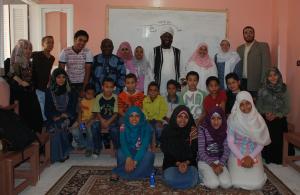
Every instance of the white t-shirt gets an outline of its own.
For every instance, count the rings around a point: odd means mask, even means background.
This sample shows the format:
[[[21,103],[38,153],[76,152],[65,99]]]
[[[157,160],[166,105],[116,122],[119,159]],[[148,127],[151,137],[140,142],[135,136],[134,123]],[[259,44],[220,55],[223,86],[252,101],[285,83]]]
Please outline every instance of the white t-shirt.
[[[85,71],[85,64],[92,64],[93,62],[93,55],[91,51],[87,48],[82,49],[79,53],[77,53],[71,48],[73,47],[70,47],[63,49],[60,55],[59,62],[59,63],[66,64],[66,71],[68,75],[71,82],[72,83],[83,83],[84,79]]]

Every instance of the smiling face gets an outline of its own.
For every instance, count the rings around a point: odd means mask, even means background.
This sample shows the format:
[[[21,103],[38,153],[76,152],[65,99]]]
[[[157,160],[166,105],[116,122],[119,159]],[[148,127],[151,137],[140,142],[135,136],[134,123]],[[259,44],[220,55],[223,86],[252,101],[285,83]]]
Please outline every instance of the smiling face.
[[[88,41],[88,37],[84,36],[78,36],[78,37],[74,39],[74,47],[77,51],[81,51],[85,46]]]
[[[227,53],[228,52],[230,48],[230,44],[229,41],[225,40],[222,40],[220,44],[221,50],[225,53]]]
[[[140,46],[136,48],[134,54],[135,58],[138,60],[142,60],[144,55],[144,51],[142,47],[141,48]]]
[[[267,78],[268,80],[272,85],[276,85],[278,81],[279,77],[278,74],[275,73],[275,71],[270,71],[270,72]]]
[[[202,46],[198,49],[198,53],[201,58],[203,58],[207,55],[208,51],[207,47],[203,45],[204,46]]]
[[[157,86],[151,85],[153,86],[150,86],[148,90],[148,94],[151,100],[153,101],[159,94],[159,90]]]
[[[113,49],[114,49],[113,44],[113,42],[109,39],[104,39],[101,43],[101,49],[102,53],[104,56],[108,56],[112,55]]]
[[[230,78],[226,81],[228,89],[234,93],[236,93],[240,91],[240,81],[234,79],[234,78]]]
[[[140,120],[140,115],[138,113],[134,112],[130,114],[132,115],[129,116],[129,120],[130,124],[134,126],[138,124]]]
[[[188,89],[191,91],[195,91],[197,90],[197,86],[199,81],[196,75],[190,75],[187,77],[187,81]]]
[[[252,109],[252,105],[249,101],[245,100],[242,100],[240,104],[240,106],[239,106],[241,111],[246,114],[250,113]]]
[[[137,81],[133,78],[126,78],[125,81],[125,86],[128,92],[134,92],[136,91]]]
[[[47,37],[43,42],[42,44],[44,51],[51,52],[53,50],[54,46],[54,39],[51,37]]]
[[[189,118],[187,113],[186,112],[182,112],[178,114],[176,118],[176,122],[179,127],[182,128],[187,126]]]

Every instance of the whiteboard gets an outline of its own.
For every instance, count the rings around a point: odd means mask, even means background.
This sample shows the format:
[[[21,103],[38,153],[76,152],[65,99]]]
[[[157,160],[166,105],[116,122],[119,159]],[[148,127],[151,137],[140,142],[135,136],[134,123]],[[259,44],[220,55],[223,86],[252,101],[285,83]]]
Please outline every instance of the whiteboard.
[[[218,11],[200,10],[189,10],[145,8],[132,8],[112,7],[108,7],[107,12],[107,19],[106,30],[107,36],[114,42],[114,53],[116,53],[121,42],[126,41],[130,43],[133,50],[136,46],[141,45],[144,49],[147,58],[154,47],[160,45],[160,29],[164,26],[171,26],[174,30],[173,45],[181,50],[182,63],[186,64],[188,60],[200,42],[206,42],[209,46],[209,54],[212,58],[219,50],[219,42],[226,37],[227,31],[227,11],[225,10]]]

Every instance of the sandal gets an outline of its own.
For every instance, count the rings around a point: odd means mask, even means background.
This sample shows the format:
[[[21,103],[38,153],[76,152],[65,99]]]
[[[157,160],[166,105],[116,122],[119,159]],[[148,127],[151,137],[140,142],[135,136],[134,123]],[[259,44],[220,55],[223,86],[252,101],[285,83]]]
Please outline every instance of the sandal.
[[[112,175],[110,178],[111,183],[112,182],[116,182],[119,181],[119,176],[115,175]]]

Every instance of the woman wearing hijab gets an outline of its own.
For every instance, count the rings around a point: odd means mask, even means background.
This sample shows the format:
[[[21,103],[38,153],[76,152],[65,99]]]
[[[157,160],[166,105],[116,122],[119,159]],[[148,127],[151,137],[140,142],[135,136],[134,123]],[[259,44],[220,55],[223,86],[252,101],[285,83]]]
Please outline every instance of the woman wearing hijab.
[[[268,145],[271,142],[267,126],[264,120],[255,108],[252,97],[249,92],[243,91],[238,93],[236,100],[228,119],[228,133],[227,138],[229,147],[231,151],[228,162],[228,169],[231,176],[233,187],[242,188],[248,190],[257,190],[262,188],[267,179],[266,175],[264,172],[263,164],[261,156],[261,152],[264,146]]]
[[[199,127],[198,138],[198,157],[199,161],[198,164],[199,173],[203,178],[203,182],[205,186],[212,189],[216,189],[220,186],[225,189],[231,187],[231,181],[229,173],[226,167],[227,161],[229,156],[230,150],[227,143],[227,122],[225,114],[221,107],[213,107],[210,111],[206,116],[204,123]]]
[[[150,65],[146,58],[145,59],[144,50],[141,46],[138,46],[135,48],[133,60],[134,69],[132,73],[136,75],[137,77],[137,89],[142,92],[147,91],[147,87],[150,82],[151,80],[152,82],[153,75],[152,77]]]
[[[196,160],[197,156],[197,132],[193,118],[187,106],[179,105],[174,111],[170,119],[169,123],[162,132],[161,139],[161,149],[164,154],[163,165],[163,179],[165,183],[169,186],[173,188],[180,189],[184,189],[191,188],[195,186],[199,183],[199,179]]]
[[[210,57],[208,54],[208,45],[205,43],[200,43],[189,60],[188,63],[185,68],[186,73],[193,71],[197,72],[199,75],[199,80],[197,88],[203,91],[207,92],[206,83],[207,78],[211,76],[216,76],[217,78],[217,69],[214,61]]]
[[[71,93],[68,77],[64,69],[60,68],[56,68],[53,72],[51,76],[50,84],[50,88],[46,91],[45,108],[45,114],[47,118],[47,129],[51,136],[51,141],[50,139],[51,147],[51,162],[55,162],[58,161],[63,162],[69,158],[69,153],[71,149],[69,138],[69,127],[75,119],[76,111],[77,97]]]
[[[289,113],[289,96],[286,84],[283,83],[282,76],[278,68],[274,67],[267,70],[264,85],[258,92],[257,107],[258,111],[262,114],[268,127],[272,142],[272,143],[264,148],[262,152],[262,156],[266,161],[266,163],[271,163],[282,164],[283,137],[283,133],[288,131],[286,115]],[[289,147],[289,155],[294,155],[295,151],[291,144]]]
[[[223,39],[220,43],[220,48],[221,48],[220,52],[215,55],[215,61],[217,68],[218,72],[218,76],[220,83],[220,85],[222,89],[226,89],[227,87],[225,78],[228,73],[234,72],[240,76],[241,79],[241,76],[239,72],[239,67],[238,65],[241,60],[237,52],[235,51],[229,51],[230,49],[230,44],[229,40],[225,39]]]
[[[11,95],[14,100],[18,101],[19,107],[19,115],[25,122],[28,127],[38,133],[41,133],[42,130],[43,120],[40,107],[39,108],[39,103],[36,95],[32,80],[32,66],[30,60],[32,52],[32,45],[29,40],[20,39],[17,43],[12,52],[10,63],[10,70],[8,75],[10,78],[11,91]]]
[[[111,181],[116,181],[120,178],[128,180],[133,180],[142,179],[150,176],[153,171],[154,167],[154,154],[148,151],[149,146],[151,138],[152,130],[146,119],[144,114],[139,107],[131,106],[127,111],[124,118],[125,124],[120,127],[120,142],[121,146],[117,153],[117,167],[113,169],[112,174]]]
[[[135,67],[133,63],[133,54],[131,46],[129,42],[122,42],[119,46],[119,47],[117,51],[117,56],[121,58],[124,62],[126,69],[126,74],[130,73],[134,73],[135,71]]]

